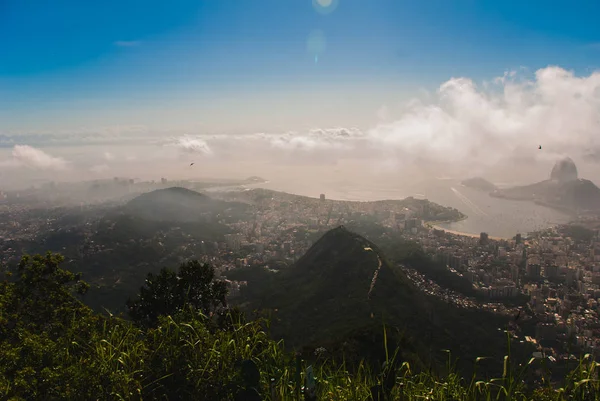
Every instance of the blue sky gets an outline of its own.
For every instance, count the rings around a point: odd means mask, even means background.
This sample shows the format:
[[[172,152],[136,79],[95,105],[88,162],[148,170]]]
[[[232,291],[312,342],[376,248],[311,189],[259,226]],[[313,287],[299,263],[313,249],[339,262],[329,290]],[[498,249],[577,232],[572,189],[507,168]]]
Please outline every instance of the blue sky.
[[[196,127],[207,131],[293,129],[302,126],[370,125],[375,121],[378,107],[412,97],[419,88],[433,90],[451,77],[464,76],[478,81],[502,75],[505,71],[525,66],[532,70],[554,65],[586,75],[600,67],[600,1],[589,1],[361,0],[333,0],[331,13],[321,13],[311,0],[114,0],[97,1],[65,0],[0,0],[0,131],[19,132],[70,129],[118,125],[144,125],[167,131],[172,127]],[[325,39],[326,47],[307,44],[314,35]]]

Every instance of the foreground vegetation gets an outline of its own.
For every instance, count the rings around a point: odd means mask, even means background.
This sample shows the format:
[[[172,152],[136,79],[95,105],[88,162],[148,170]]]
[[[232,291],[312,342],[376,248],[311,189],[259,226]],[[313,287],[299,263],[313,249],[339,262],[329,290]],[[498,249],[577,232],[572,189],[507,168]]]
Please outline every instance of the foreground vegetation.
[[[129,302],[131,319],[96,314],[81,302],[88,286],[76,275],[61,268],[62,256],[49,253],[43,256],[23,257],[16,276],[0,282],[0,399],[22,400],[45,399],[77,400],[86,399],[102,399],[234,400],[244,387],[253,386],[264,400],[300,400],[307,365],[312,364],[316,382],[317,400],[371,400],[374,393],[391,400],[544,400],[599,399],[598,364],[585,356],[568,376],[560,390],[543,381],[537,389],[525,388],[532,369],[541,369],[534,360],[521,366],[506,356],[502,377],[483,380],[461,378],[452,367],[452,356],[448,355],[448,375],[440,377],[430,373],[413,371],[410,365],[395,358],[396,353],[386,349],[388,362],[381,368],[360,364],[350,371],[342,361],[334,364],[327,356],[327,350],[318,349],[311,361],[304,361],[285,351],[283,344],[268,338],[268,322],[260,321],[245,322],[240,315],[224,307],[222,288],[210,267],[192,262],[183,265],[178,273],[165,270],[156,276],[150,276],[139,297]],[[242,375],[243,361],[253,360],[261,375],[252,382]],[[159,313],[153,313],[150,305],[163,305]],[[386,348],[385,334],[382,348]]]

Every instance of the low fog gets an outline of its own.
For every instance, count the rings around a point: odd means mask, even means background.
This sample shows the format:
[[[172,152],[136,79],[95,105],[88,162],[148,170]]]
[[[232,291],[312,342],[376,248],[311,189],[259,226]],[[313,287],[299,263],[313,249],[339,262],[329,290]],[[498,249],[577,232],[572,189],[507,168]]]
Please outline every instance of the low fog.
[[[496,182],[519,184],[547,178],[553,164],[558,158],[568,155],[576,162],[581,176],[595,181],[600,168],[600,71],[580,77],[562,68],[552,66],[531,72],[525,69],[508,72],[500,77],[479,83],[465,77],[451,78],[430,93],[423,91],[399,108],[387,103],[374,112],[374,123],[370,129],[361,129],[341,126],[316,128],[307,131],[271,132],[214,135],[207,132],[156,132],[150,127],[137,125],[65,132],[0,132],[0,187],[5,188],[22,187],[49,180],[65,181],[123,177],[139,179],[243,178],[256,174],[268,180],[287,180],[291,183],[319,179],[325,185],[348,182],[384,180],[401,185],[411,181],[439,177],[464,178],[479,175]]]

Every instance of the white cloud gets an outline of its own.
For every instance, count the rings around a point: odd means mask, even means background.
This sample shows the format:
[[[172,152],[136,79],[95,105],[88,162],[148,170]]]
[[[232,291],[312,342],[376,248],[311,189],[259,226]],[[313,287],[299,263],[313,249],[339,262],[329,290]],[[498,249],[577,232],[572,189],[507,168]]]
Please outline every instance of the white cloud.
[[[198,136],[185,135],[179,138],[175,138],[167,142],[167,146],[174,146],[179,149],[186,152],[193,153],[208,155],[212,153],[211,149],[207,143],[203,138]]]
[[[441,84],[436,93],[422,94],[406,103],[398,118],[390,122],[382,122],[367,131],[345,128],[315,129],[304,132],[262,133],[243,135],[188,135],[170,140],[175,146],[188,151],[219,156],[238,151],[252,157],[261,158],[307,160],[345,158],[371,158],[378,162],[388,161],[426,165],[457,166],[468,168],[487,168],[513,162],[524,163],[549,162],[566,154],[580,161],[592,161],[600,158],[600,71],[587,76],[576,76],[571,72],[558,67],[547,67],[532,74],[524,68],[506,73],[481,85],[468,78],[453,78]],[[386,117],[387,111],[383,106],[378,113],[380,117]]]
[[[104,155],[104,157],[107,161],[111,161],[115,159],[115,156],[110,152],[104,152],[103,157]]]
[[[267,140],[272,147],[287,150],[307,151],[328,150],[349,150],[354,147],[356,140],[365,136],[359,129],[335,128],[328,129],[312,129],[305,133],[291,132],[279,135],[267,135],[263,134],[262,138]]]
[[[506,159],[516,158],[534,160],[557,157],[562,154],[581,156],[593,149],[600,149],[600,72],[586,77],[576,77],[573,73],[557,67],[549,67],[537,71],[533,80],[521,80],[517,73],[510,72],[495,81],[497,87],[487,89],[478,87],[472,80],[465,78],[452,79],[440,86],[436,101],[429,104],[415,104],[398,121],[376,127],[368,132],[368,137],[385,148],[400,151],[404,156],[419,155],[427,159],[455,163],[473,163],[477,165],[491,165]],[[543,145],[543,152],[538,152],[537,145]]]
[[[384,105],[377,113],[382,120],[370,129],[340,128],[318,128],[302,131],[238,134],[194,134],[195,127],[160,131],[137,125],[78,129],[65,132],[41,133],[0,134],[0,147],[11,148],[17,143],[46,148],[52,145],[102,145],[102,151],[81,146],[81,153],[95,152],[87,161],[81,156],[81,165],[106,164],[114,154],[122,155],[122,162],[131,161],[137,156],[135,163],[125,163],[128,169],[135,169],[143,161],[157,166],[159,161],[179,160],[183,154],[210,156],[211,161],[257,161],[276,164],[334,163],[343,159],[362,159],[370,165],[391,166],[400,170],[403,165],[427,166],[430,171],[458,167],[468,171],[503,166],[513,173],[524,164],[547,164],[559,156],[569,155],[578,163],[600,163],[600,72],[579,76],[558,67],[549,67],[533,72],[521,68],[480,84],[466,77],[453,78],[441,84],[436,91],[418,93],[399,110],[395,105],[391,114]],[[3,166],[23,164],[14,157],[2,163]],[[74,165],[79,162],[70,155]],[[180,132],[190,133],[180,136]]]
[[[5,160],[2,164],[3,166],[12,167],[24,167],[36,170],[65,170],[68,166],[68,162],[62,158],[52,156],[39,149],[26,145],[15,145],[11,154],[12,158]]]
[[[214,159],[244,160],[254,159],[255,161],[272,162],[287,164],[324,163],[329,164],[334,163],[337,158],[344,157],[353,153],[358,156],[355,151],[359,140],[366,139],[364,133],[354,128],[333,128],[323,129],[317,128],[302,132],[270,133],[260,133],[240,135],[188,135],[157,142],[158,145],[178,148],[186,152],[206,155],[210,155]]]

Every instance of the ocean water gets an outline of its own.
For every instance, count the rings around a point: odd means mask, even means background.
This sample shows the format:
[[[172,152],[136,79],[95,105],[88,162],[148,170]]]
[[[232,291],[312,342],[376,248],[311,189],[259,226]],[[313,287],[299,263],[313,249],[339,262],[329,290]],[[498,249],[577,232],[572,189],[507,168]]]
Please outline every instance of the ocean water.
[[[517,233],[523,234],[555,225],[569,222],[571,217],[557,210],[537,205],[533,202],[509,200],[491,197],[488,193],[462,186],[458,181],[445,180],[434,184],[432,183],[423,188],[423,193],[427,199],[445,206],[454,207],[469,217],[465,220],[453,223],[438,224],[443,228],[471,234],[478,234],[485,231],[492,236],[507,238],[511,238]]]
[[[510,238],[517,233],[525,233],[568,222],[571,218],[564,213],[526,201],[514,201],[491,197],[485,192],[462,186],[458,180],[440,178],[427,180],[412,184],[399,184],[393,180],[362,179],[358,180],[346,179],[336,179],[332,177],[313,177],[309,179],[277,179],[247,187],[258,187],[313,197],[317,197],[323,192],[328,199],[359,201],[371,201],[389,199],[403,199],[409,196],[428,200],[446,206],[455,208],[468,216],[465,220],[453,223],[438,224],[439,226],[451,230],[472,234],[486,232],[491,236]]]

